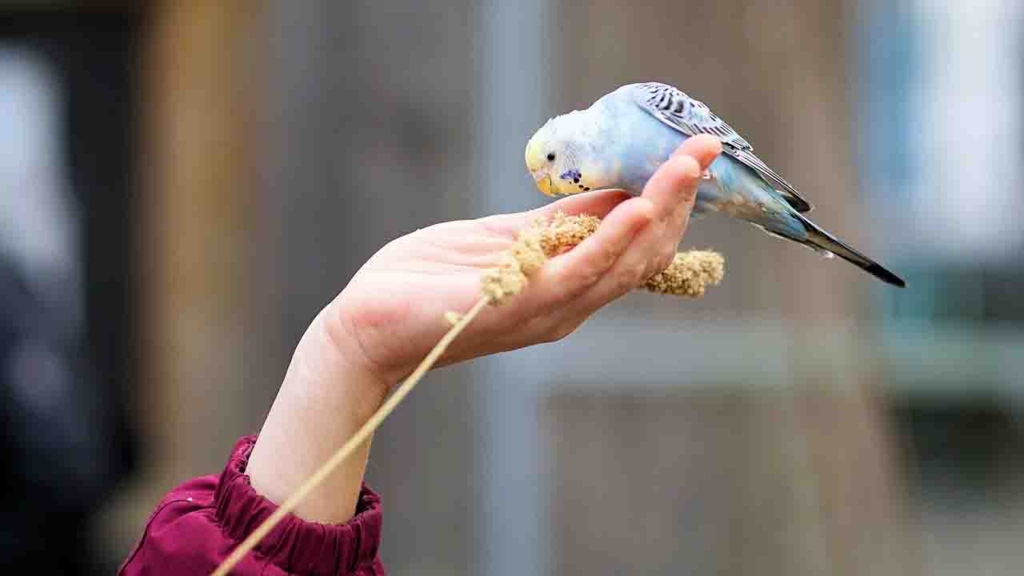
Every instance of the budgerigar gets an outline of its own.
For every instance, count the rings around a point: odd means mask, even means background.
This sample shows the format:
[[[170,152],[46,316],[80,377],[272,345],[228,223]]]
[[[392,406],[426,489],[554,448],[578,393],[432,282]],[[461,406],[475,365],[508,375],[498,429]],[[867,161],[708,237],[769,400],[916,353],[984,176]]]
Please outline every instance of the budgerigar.
[[[590,190],[617,188],[638,195],[656,170],[686,138],[700,134],[710,134],[722,140],[723,152],[710,166],[698,188],[694,212],[720,212],[755,224],[770,234],[797,242],[827,256],[837,255],[889,284],[904,287],[905,283],[901,278],[839,240],[803,216],[813,208],[799,192],[755,155],[752,146],[705,105],[670,85],[651,82],[624,86],[598,100],[589,108],[553,118],[535,133],[526,147],[526,163],[539,189],[547,195],[571,194]]]

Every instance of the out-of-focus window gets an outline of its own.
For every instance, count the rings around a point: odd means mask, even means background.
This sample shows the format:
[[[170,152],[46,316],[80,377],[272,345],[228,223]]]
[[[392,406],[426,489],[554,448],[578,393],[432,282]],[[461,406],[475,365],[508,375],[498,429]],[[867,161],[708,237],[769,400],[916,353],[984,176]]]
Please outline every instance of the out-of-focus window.
[[[871,215],[879,221],[881,251],[909,273],[913,290],[902,292],[885,291],[887,321],[906,320],[928,324],[945,321],[991,324],[1024,323],[1024,305],[1014,292],[1024,284],[1024,229],[1018,221],[1024,210],[1024,192],[1020,185],[1024,155],[1021,138],[1022,72],[1022,4],[1014,0],[989,0],[967,3],[926,0],[891,2],[872,0],[863,3],[857,53],[860,59],[858,86],[861,183],[871,204]]]
[[[129,143],[132,116],[133,36],[139,20],[136,11],[10,8],[0,8],[0,478],[7,496],[0,504],[0,573],[111,573],[125,553],[121,550],[108,554],[94,533],[96,513],[131,468],[134,446],[127,419],[126,390],[139,384],[132,380],[132,334],[129,320],[130,236],[132,217],[128,183],[133,173]]]
[[[1024,229],[1019,222],[1024,210],[1022,119],[1024,5],[1017,0],[948,1],[944,0],[865,0],[860,6],[857,35],[857,97],[861,184],[878,227],[877,252],[908,276],[910,287],[902,291],[877,289],[883,329],[877,346],[883,355],[896,423],[907,442],[908,483],[914,498],[928,574],[980,573],[1020,574],[1019,531],[1024,525],[1024,433],[1020,408],[1024,393],[1024,278]]]
[[[80,302],[79,267],[76,257],[77,223],[75,208],[67,189],[63,170],[59,128],[61,104],[60,86],[52,69],[43,58],[33,52],[0,45],[0,252],[13,261],[32,284],[54,304],[60,303],[78,319]]]

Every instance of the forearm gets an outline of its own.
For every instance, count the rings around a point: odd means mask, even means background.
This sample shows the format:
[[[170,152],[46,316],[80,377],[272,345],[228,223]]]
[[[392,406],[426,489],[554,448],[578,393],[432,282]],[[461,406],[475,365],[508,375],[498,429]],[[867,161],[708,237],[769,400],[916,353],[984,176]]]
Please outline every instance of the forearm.
[[[337,334],[328,334],[322,313],[312,324],[299,343],[277,397],[263,426],[249,461],[247,472],[253,488],[275,503],[281,504],[357,430],[383,401],[388,387],[364,366],[358,350],[348,341],[342,341]],[[355,510],[369,452],[368,440],[296,508],[295,514],[305,520],[327,523],[341,523],[351,518]]]

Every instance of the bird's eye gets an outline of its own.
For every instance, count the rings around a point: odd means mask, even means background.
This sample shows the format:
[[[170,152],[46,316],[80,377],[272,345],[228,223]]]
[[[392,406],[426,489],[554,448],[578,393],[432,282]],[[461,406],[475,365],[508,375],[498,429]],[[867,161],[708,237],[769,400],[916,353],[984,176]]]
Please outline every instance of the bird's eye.
[[[550,151],[547,155],[547,159],[549,162],[553,162],[555,159],[556,158],[555,153],[551,152]]]

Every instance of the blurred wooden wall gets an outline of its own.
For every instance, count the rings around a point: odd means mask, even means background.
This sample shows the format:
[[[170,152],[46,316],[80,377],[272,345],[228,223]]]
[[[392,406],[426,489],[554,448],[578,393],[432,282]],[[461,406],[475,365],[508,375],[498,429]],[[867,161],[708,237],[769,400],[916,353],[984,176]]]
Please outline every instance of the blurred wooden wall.
[[[907,533],[904,495],[894,478],[887,426],[878,418],[872,397],[863,391],[840,396],[820,391],[787,392],[749,387],[738,381],[730,390],[717,383],[697,392],[664,384],[663,391],[632,392],[635,383],[623,382],[613,393],[559,392],[546,405],[545,424],[553,478],[550,500],[553,574],[591,573],[815,575],[820,574],[899,575],[920,573],[919,559]]]
[[[243,363],[259,359],[246,355],[246,317],[253,309],[251,262],[258,238],[250,223],[255,189],[254,170],[258,152],[253,117],[262,104],[259,61],[262,20],[259,2],[229,2],[177,1],[157,3],[153,9],[142,68],[145,72],[143,186],[147,199],[140,221],[140,254],[146,275],[141,280],[145,305],[141,318],[145,324],[148,373],[142,378],[151,392],[145,417],[153,443],[153,461],[166,468],[168,478],[217,470],[223,464],[225,452],[246,423],[240,411],[223,408],[244,404]]]

